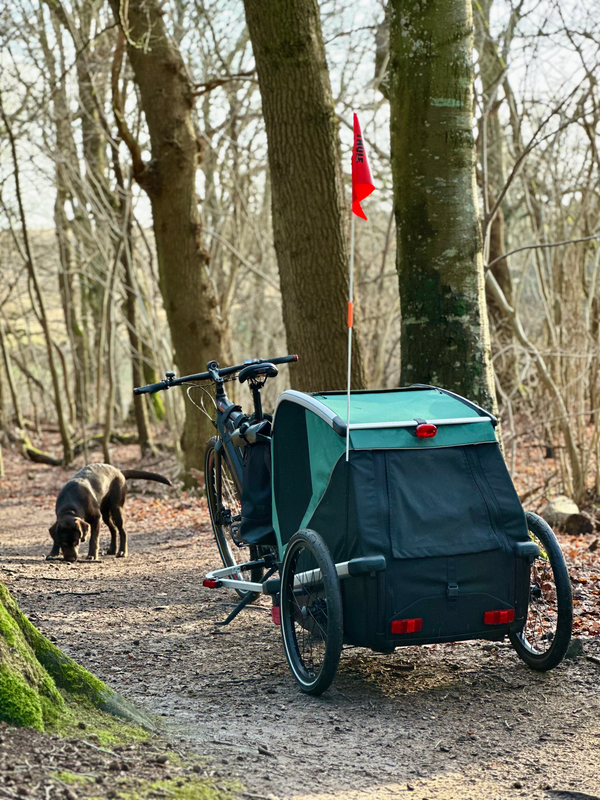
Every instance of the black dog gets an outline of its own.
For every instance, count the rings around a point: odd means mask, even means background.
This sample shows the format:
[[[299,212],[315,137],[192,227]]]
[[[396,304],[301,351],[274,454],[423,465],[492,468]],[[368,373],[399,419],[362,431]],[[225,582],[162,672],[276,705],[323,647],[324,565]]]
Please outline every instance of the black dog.
[[[155,481],[168,485],[172,485],[168,479],[158,474],[136,470],[120,470],[110,465],[101,463],[87,466],[74,475],[62,488],[56,502],[56,521],[49,530],[54,543],[48,559],[57,557],[62,549],[65,560],[72,562],[77,560],[79,543],[84,542],[89,532],[90,538],[88,558],[95,561],[98,557],[99,546],[100,521],[101,517],[111,532],[111,545],[106,554],[124,557],[128,556],[127,538],[123,521],[123,508],[127,494],[126,479],[143,479]],[[117,551],[117,528],[119,535],[119,547]]]

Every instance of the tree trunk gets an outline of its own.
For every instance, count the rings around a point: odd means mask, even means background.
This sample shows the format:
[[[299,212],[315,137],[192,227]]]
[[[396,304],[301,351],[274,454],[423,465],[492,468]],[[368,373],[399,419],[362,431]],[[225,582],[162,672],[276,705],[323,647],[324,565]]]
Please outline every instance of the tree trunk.
[[[495,205],[498,196],[506,181],[505,155],[506,149],[504,130],[499,115],[500,101],[496,98],[505,72],[506,65],[500,53],[498,44],[490,35],[490,16],[493,0],[481,0],[475,8],[475,44],[478,54],[479,72],[482,90],[481,95],[482,112],[478,142],[479,155],[482,166],[482,189],[485,194],[484,215]],[[514,331],[501,306],[497,304],[493,293],[486,287],[486,298],[489,317],[492,329],[494,351],[501,354],[495,361],[495,371],[504,391],[509,394],[518,379]],[[504,211],[501,205],[487,230],[487,249],[485,253],[485,262],[493,264],[490,268],[509,304],[513,305],[513,290],[508,260],[500,257],[507,252]],[[513,29],[510,25],[505,34],[504,52],[508,49]]]
[[[47,350],[48,362],[52,383],[58,424],[60,432],[65,466],[72,462],[72,450],[70,436],[64,412],[60,389],[58,372],[54,358],[52,336],[43,296],[31,247],[28,232],[20,185],[19,168],[15,140],[11,126],[6,115],[0,97],[0,114],[4,123],[8,137],[13,162],[15,187],[26,257],[26,266],[33,289],[33,293],[38,303],[39,318],[43,331]]]
[[[121,256],[121,262],[124,272],[123,284],[125,292],[124,310],[127,321],[128,332],[131,350],[132,379],[134,387],[142,386],[145,382],[143,365],[142,346],[139,331],[139,325],[137,303],[137,295],[134,277],[132,228],[130,205],[130,197],[122,198],[123,232],[123,246]],[[139,442],[142,456],[153,449],[149,423],[146,395],[134,395],[134,409]]]
[[[158,0],[129,0],[127,20],[122,18],[124,5],[117,0],[110,0],[115,16],[127,32],[128,52],[138,86],[150,136],[152,158],[149,164],[144,164],[138,146],[125,126],[123,116],[116,110],[120,132],[132,152],[134,176],[151,200],[161,288],[172,337],[177,365],[182,375],[202,371],[209,360],[220,358],[220,326],[217,316],[214,294],[206,273],[208,257],[202,246],[202,233],[195,182],[201,146],[192,121],[193,91],[180,53],[167,34]],[[212,434],[212,425],[187,401],[183,441],[186,471],[192,468],[203,469],[204,444]]]
[[[244,0],[247,21],[256,62],[268,142],[274,240],[278,261],[288,350],[301,356],[299,362],[290,372],[292,386],[305,391],[342,389],[346,386],[348,269],[347,219],[344,197],[337,125],[323,41],[317,0]],[[365,384],[360,348],[355,337],[352,379],[353,388],[362,388]]]
[[[3,327],[0,323],[0,349],[2,353],[4,368],[13,406],[14,420],[20,429],[24,429],[24,420],[21,411],[13,375],[9,356],[7,351]]]
[[[481,236],[477,212],[472,125],[473,106],[472,21],[470,0],[441,0],[437,3],[422,3],[417,0],[391,0],[390,66],[391,145],[398,246],[397,263],[402,313],[401,376],[402,384],[421,383],[436,384],[465,395],[491,411],[495,397],[485,299]]]

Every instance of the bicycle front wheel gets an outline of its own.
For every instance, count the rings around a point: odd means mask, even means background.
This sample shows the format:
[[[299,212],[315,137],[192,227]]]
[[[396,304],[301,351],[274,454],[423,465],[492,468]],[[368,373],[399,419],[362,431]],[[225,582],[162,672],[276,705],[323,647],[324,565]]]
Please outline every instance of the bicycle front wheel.
[[[571,585],[565,561],[559,544],[551,528],[540,516],[527,512],[526,518],[531,540],[539,546],[540,554],[531,565],[530,576],[530,593],[527,619],[521,631],[509,634],[511,643],[521,659],[533,669],[541,671],[547,671],[558,665],[566,653],[572,633],[573,611]]]
[[[218,439],[214,436],[207,444],[205,454],[205,481],[208,506],[214,535],[222,562],[225,567],[240,565],[240,569],[233,577],[242,580],[259,582],[263,574],[263,567],[259,565],[246,570],[241,566],[245,562],[259,559],[259,551],[256,546],[240,547],[236,542],[234,533],[241,523],[241,501],[227,461],[215,448]],[[221,486],[217,486],[217,458],[219,462],[221,477]],[[240,597],[246,593],[242,590],[236,590]]]
[[[287,661],[294,676],[303,692],[313,695],[320,695],[330,686],[337,670],[343,642],[343,617],[341,593],[336,568],[326,544],[318,533],[310,530],[302,530],[293,535],[287,546],[281,573],[281,629]]]

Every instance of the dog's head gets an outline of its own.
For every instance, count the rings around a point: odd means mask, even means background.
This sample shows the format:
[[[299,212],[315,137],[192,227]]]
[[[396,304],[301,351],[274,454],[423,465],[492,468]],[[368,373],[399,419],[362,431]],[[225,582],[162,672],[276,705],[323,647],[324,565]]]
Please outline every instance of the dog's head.
[[[72,516],[67,516],[59,518],[50,528],[49,532],[56,545],[61,548],[65,560],[71,562],[77,561],[78,556],[78,550],[79,544],[85,541],[87,534],[91,531],[91,526],[84,520],[78,517]]]

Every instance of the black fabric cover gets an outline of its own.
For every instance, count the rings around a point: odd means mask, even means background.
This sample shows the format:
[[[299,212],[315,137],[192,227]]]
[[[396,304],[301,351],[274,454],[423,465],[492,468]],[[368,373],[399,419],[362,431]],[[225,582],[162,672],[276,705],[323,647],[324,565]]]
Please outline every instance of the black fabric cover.
[[[514,543],[529,540],[524,514],[497,443],[484,444],[417,450],[375,450],[351,451],[348,465],[342,456],[336,465],[326,492],[307,526],[322,534],[336,563],[371,555],[385,555],[387,569],[375,575],[342,580],[345,642],[386,652],[400,645],[503,636],[484,624],[485,610],[515,608],[515,626],[524,623],[529,593],[529,564],[514,553]],[[393,619],[422,617],[424,626],[418,634],[393,637],[390,626]]]
[[[337,463],[327,490],[308,525],[323,536],[337,562],[368,555],[383,554],[387,560],[443,557],[497,550],[512,552],[512,542],[528,540],[524,514],[497,443],[480,444],[436,449],[351,451],[349,465],[343,457]]]
[[[291,537],[299,528],[313,493],[309,456],[309,449],[305,409],[298,404],[284,400],[277,409],[277,423],[274,430],[273,441],[275,471],[273,483],[280,532],[283,543],[287,543]]]
[[[271,459],[270,442],[259,442],[246,446],[244,454],[244,465],[242,481],[240,538],[245,542],[249,544],[276,545],[276,538],[272,523]]]

